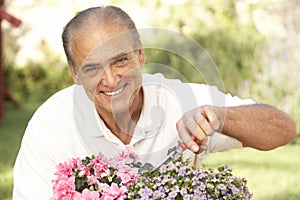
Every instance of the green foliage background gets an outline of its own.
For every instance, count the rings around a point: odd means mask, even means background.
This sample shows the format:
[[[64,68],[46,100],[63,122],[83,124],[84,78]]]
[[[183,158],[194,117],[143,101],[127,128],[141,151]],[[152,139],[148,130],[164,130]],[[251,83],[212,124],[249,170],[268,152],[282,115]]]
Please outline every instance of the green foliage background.
[[[157,1],[155,13],[169,13],[164,15],[159,15],[155,27],[165,28],[175,30],[194,39],[198,43],[206,50],[218,67],[222,76],[227,92],[236,92],[241,82],[247,79],[252,80],[253,76],[253,72],[257,71],[260,65],[260,58],[256,51],[263,45],[264,41],[263,37],[256,30],[252,19],[243,25],[240,21],[240,17],[236,10],[236,1],[231,0],[215,1],[191,1],[185,1],[184,6],[171,6],[165,7]],[[153,57],[162,63],[168,64],[187,77],[193,77],[193,70],[186,71],[192,68],[181,62],[179,58],[175,59],[174,55],[170,54],[166,56],[161,56],[161,54],[154,54],[154,56],[149,56],[151,61]],[[244,15],[251,16],[253,9],[250,5],[247,11]],[[201,82],[201,80],[196,80],[192,78],[188,81]],[[199,12],[203,12],[203,15],[199,15]],[[168,60],[165,63],[162,59]]]
[[[29,102],[41,102],[45,100],[53,94],[61,89],[66,87],[72,83],[72,81],[67,64],[61,59],[61,56],[57,55],[50,49],[46,46],[42,45],[40,49],[43,53],[46,59],[43,62],[31,60],[24,66],[20,66],[16,67],[15,65],[11,64],[6,65],[5,70],[5,82],[9,89],[13,91],[13,95],[16,100],[22,104],[26,104]]]

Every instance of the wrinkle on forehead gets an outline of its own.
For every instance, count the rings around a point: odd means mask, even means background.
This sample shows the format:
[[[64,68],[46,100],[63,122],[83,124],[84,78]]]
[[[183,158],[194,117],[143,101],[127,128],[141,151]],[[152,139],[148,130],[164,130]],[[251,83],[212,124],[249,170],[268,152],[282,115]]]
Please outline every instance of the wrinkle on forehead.
[[[97,44],[88,54],[83,60],[80,66],[81,67],[87,64],[94,63],[102,63],[105,65],[112,61],[116,56],[123,54],[125,54],[134,50],[132,38],[130,34],[130,31],[123,31],[110,37],[106,40]]]
[[[83,61],[95,48],[116,35],[125,31],[124,27],[120,25],[111,23],[112,24],[107,24],[108,22],[104,24],[103,23],[99,23],[95,20],[87,20],[87,22],[79,26],[81,27],[77,29],[74,33],[71,43],[72,56],[74,60],[77,67],[81,66]]]

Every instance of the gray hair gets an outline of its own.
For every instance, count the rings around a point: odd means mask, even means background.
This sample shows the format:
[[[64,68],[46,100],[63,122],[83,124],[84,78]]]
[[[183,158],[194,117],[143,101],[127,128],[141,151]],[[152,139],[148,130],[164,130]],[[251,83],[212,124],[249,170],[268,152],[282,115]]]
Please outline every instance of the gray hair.
[[[76,14],[67,24],[63,29],[62,38],[63,45],[66,57],[69,64],[75,69],[76,69],[74,58],[72,56],[72,41],[79,29],[83,28],[85,24],[97,23],[98,25],[110,23],[115,23],[124,27],[126,31],[130,31],[134,44],[133,45],[136,49],[140,43],[140,37],[134,22],[126,12],[119,8],[114,6],[107,6],[103,7],[92,7],[82,11]]]

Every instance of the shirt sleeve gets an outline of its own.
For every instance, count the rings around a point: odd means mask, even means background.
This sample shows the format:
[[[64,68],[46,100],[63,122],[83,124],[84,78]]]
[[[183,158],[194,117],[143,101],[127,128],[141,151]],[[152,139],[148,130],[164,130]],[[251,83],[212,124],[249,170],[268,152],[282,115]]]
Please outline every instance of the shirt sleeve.
[[[47,131],[46,128],[38,123],[34,123],[29,122],[28,126],[26,129],[22,142],[21,147],[16,160],[14,168],[14,181],[13,196],[13,200],[31,200],[36,199],[43,200],[43,199],[47,200],[52,198],[51,181],[48,180],[53,180],[54,176],[52,172],[55,171],[55,163],[51,160],[51,156],[44,151],[49,148],[46,145],[52,142],[45,138],[45,134],[40,133]]]
[[[209,153],[218,152],[228,151],[232,149],[238,148],[242,148],[243,147],[241,142],[238,140],[232,137],[216,132],[213,136],[208,139],[208,141]]]

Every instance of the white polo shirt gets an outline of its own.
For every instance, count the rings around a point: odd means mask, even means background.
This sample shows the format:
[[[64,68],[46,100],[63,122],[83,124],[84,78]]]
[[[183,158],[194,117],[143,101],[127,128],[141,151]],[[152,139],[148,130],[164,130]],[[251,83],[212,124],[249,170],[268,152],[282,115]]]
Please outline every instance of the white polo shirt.
[[[29,122],[24,135],[19,153],[15,164],[14,173],[14,184],[13,199],[16,200],[40,200],[52,198],[52,182],[57,164],[74,157],[82,157],[89,156],[100,152],[108,157],[115,155],[120,145],[124,145],[105,125],[103,121],[99,118],[92,101],[87,97],[81,85],[74,85],[55,94],[39,107]],[[176,123],[185,112],[200,105],[235,106],[255,103],[251,100],[247,99],[243,100],[221,92],[215,87],[206,85],[198,84],[183,83],[178,80],[165,79],[160,73],[155,75],[143,75],[143,87],[144,101],[143,108],[132,139],[130,143],[133,147],[143,163],[148,162],[155,166],[165,160],[169,149],[177,145],[178,141],[178,137],[176,129]],[[207,153],[223,151],[242,147],[242,143],[235,139],[216,132],[213,136],[209,137],[207,143],[209,149],[196,157],[199,164]],[[190,156],[195,156],[188,149],[185,153]]]

